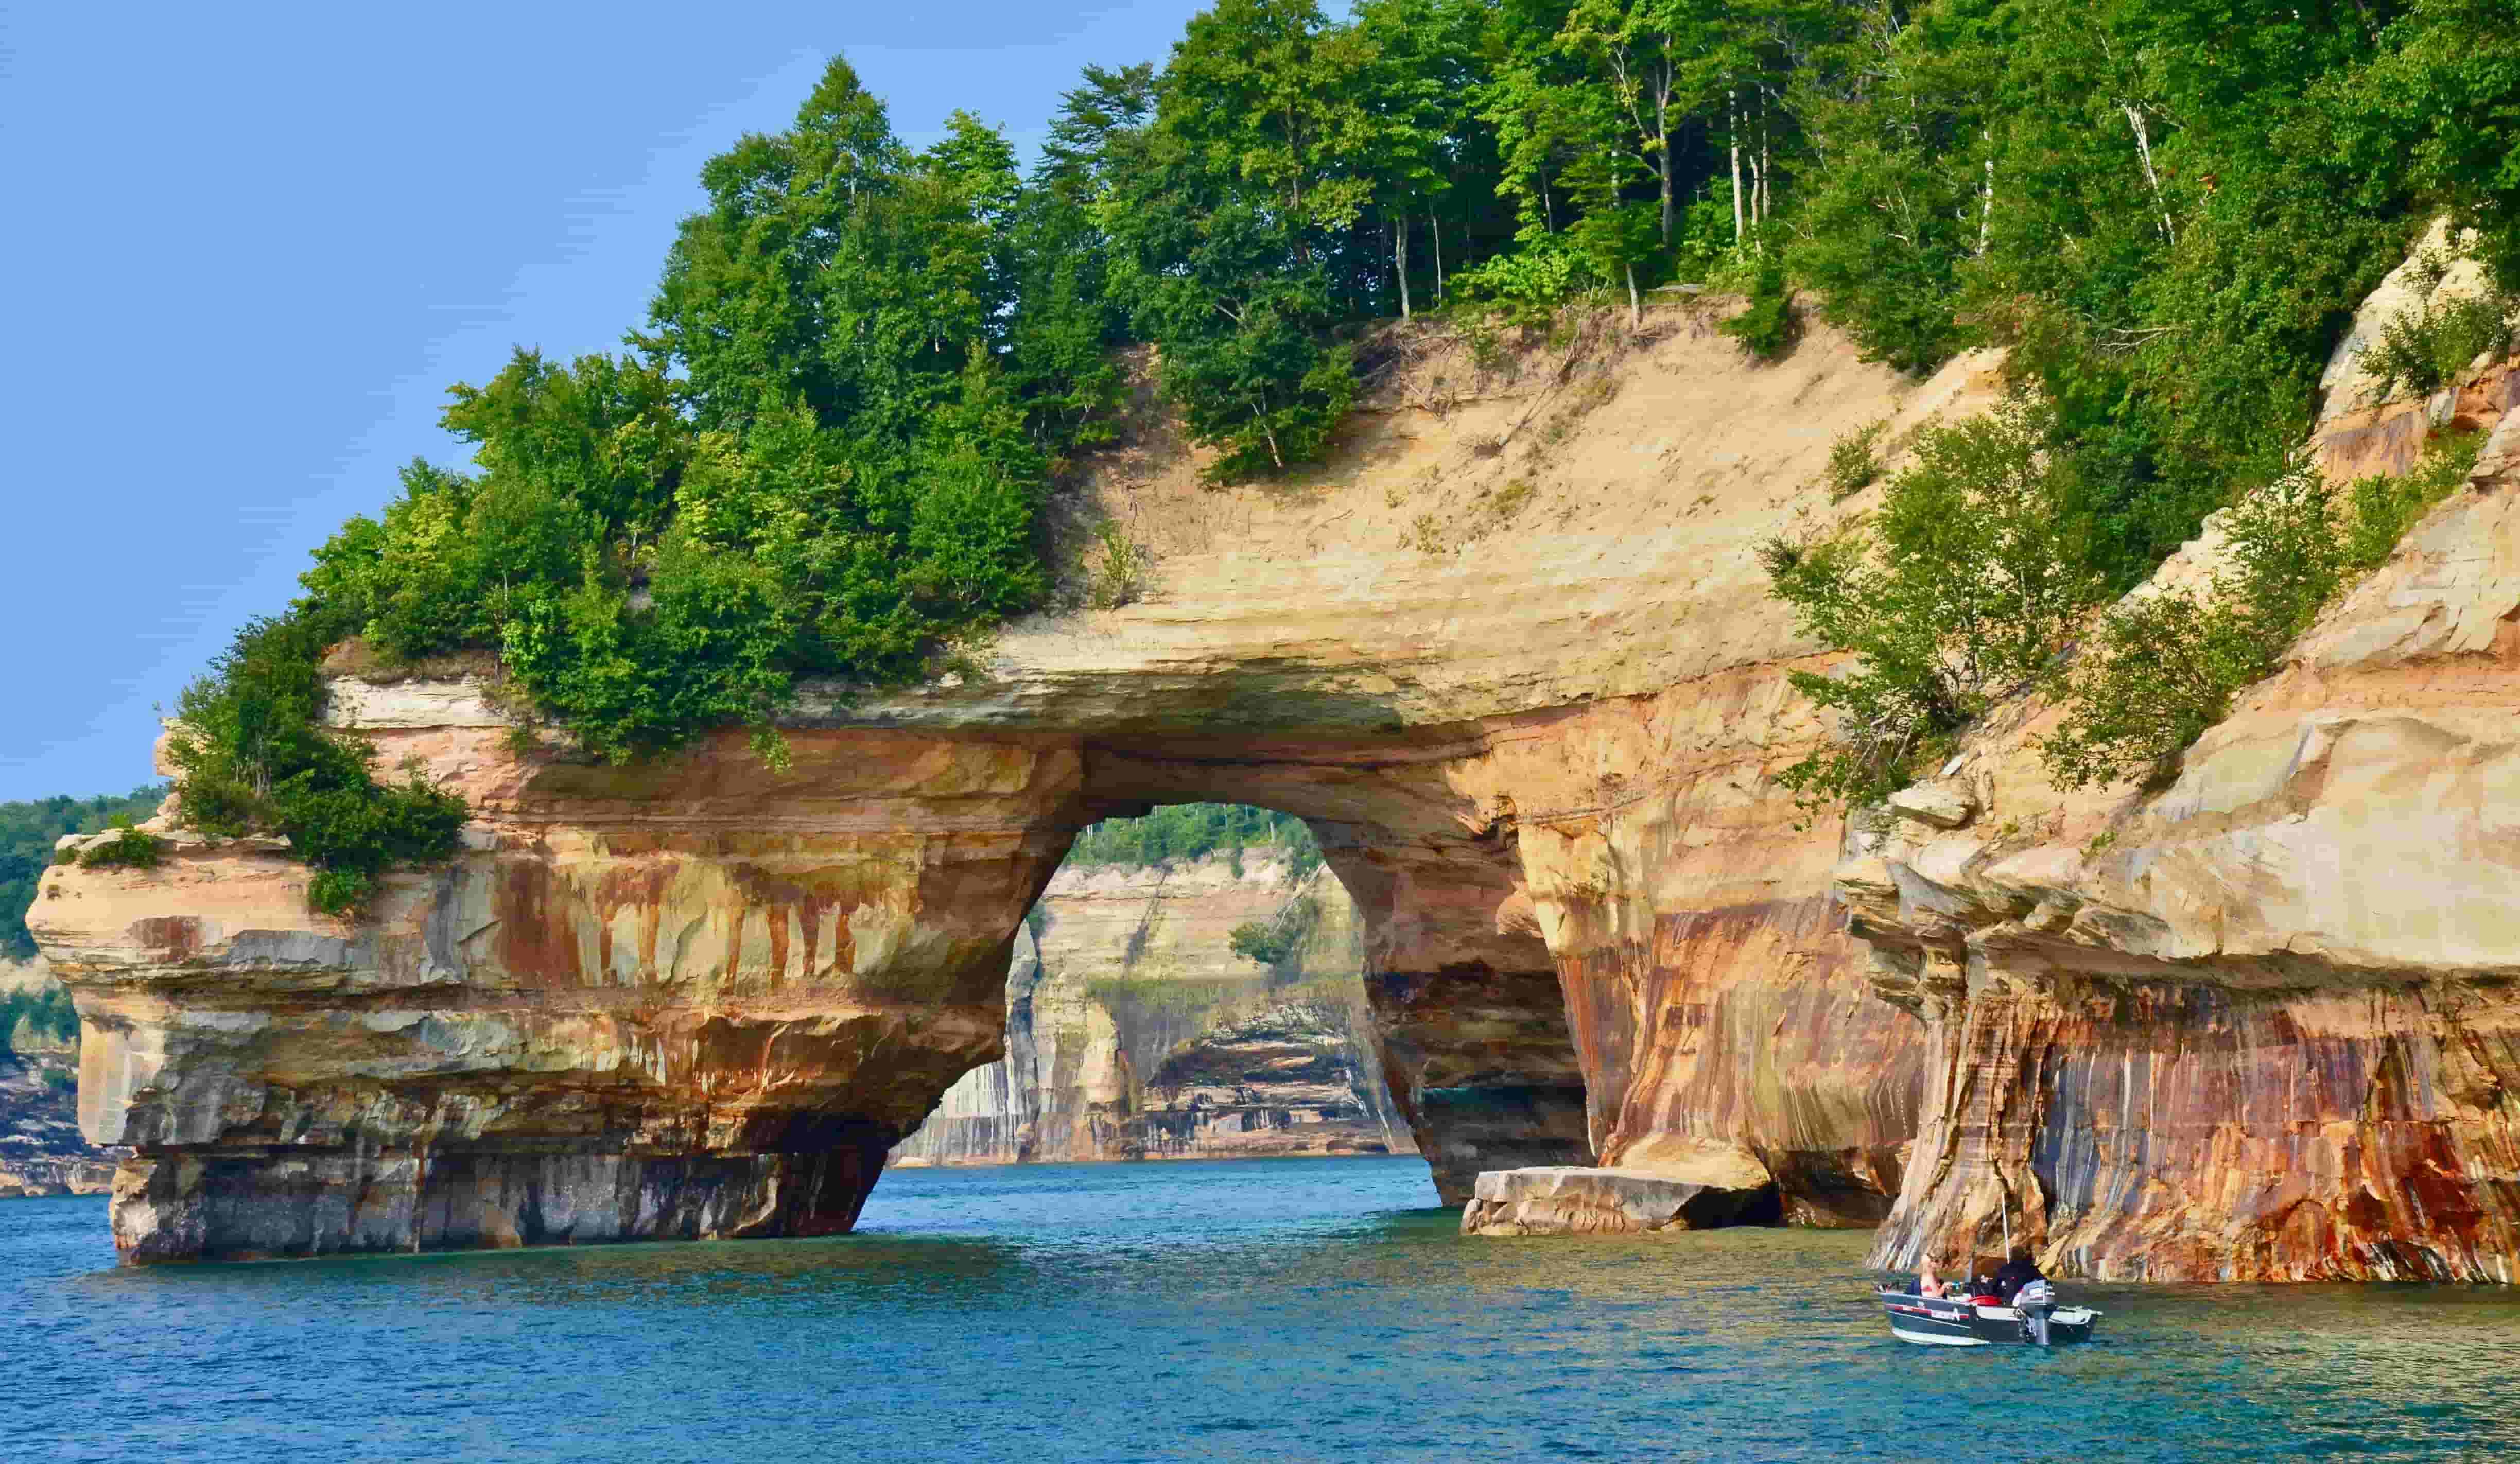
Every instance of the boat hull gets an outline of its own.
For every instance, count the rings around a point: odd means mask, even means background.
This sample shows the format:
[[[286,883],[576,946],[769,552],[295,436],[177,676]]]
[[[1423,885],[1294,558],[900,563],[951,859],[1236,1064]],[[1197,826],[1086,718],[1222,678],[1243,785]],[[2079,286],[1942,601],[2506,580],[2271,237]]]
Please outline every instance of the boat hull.
[[[1909,1343],[1962,1347],[2032,1343],[2036,1341],[2020,1310],[2006,1306],[1981,1306],[1967,1299],[1925,1298],[1915,1294],[1885,1289],[1878,1292],[1895,1337]],[[2051,1346],[2089,1341],[2100,1312],[2086,1307],[2056,1307],[2048,1313],[2048,1340]]]

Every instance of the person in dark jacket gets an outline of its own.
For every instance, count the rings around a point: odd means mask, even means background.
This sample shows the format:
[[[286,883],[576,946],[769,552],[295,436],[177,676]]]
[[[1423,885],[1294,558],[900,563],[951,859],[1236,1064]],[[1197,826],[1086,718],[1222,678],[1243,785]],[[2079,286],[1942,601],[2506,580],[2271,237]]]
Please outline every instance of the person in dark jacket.
[[[2026,1249],[2015,1249],[2004,1265],[1999,1268],[1994,1278],[1995,1289],[2005,1305],[2010,1305],[2017,1292],[2030,1281],[2047,1279],[2034,1263]]]

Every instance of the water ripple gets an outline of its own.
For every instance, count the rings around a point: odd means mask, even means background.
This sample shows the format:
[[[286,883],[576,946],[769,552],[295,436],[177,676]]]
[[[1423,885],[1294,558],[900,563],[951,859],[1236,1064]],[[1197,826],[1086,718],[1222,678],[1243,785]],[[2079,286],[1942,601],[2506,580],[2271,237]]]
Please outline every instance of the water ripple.
[[[1942,1459],[1969,1447],[2025,1459],[2489,1458],[2520,1446],[2520,1301],[2507,1291],[2400,1287],[2093,1288],[2109,1315],[2095,1345],[2061,1351],[1917,1349],[1890,1341],[1865,1292],[1864,1235],[1743,1230],[1641,1242],[1461,1240],[1416,1161],[1340,1160],[904,1172],[883,1181],[859,1235],[824,1240],[682,1244],[126,1271],[114,1267],[98,1200],[0,1203],[0,1302],[13,1321],[0,1354],[0,1432],[16,1460],[1142,1460]]]

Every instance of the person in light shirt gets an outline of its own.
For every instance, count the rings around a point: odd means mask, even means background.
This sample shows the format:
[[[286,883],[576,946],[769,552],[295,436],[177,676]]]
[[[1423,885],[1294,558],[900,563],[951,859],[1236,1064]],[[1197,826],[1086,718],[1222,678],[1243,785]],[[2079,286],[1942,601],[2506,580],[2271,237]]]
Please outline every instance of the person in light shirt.
[[[1940,1278],[1934,1258],[1928,1256],[1925,1260],[1918,1278],[1917,1293],[1921,1298],[1944,1298],[1951,1294],[1952,1286]]]

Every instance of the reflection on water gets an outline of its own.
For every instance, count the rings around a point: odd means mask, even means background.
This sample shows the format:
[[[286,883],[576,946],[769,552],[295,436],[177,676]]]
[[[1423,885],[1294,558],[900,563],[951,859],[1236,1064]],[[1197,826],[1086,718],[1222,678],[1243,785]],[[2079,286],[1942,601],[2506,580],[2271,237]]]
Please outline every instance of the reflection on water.
[[[0,1434],[13,1459],[661,1460],[1543,1459],[1935,1459],[1990,1451],[2008,1459],[2488,1458],[2520,1444],[2520,1298],[2507,1291],[2403,1287],[2076,1288],[2108,1311],[2094,1346],[2057,1351],[1923,1349],[1892,1342],[1868,1299],[1862,1234],[1750,1229],[1642,1241],[1461,1240],[1414,1158],[904,1171],[883,1181],[857,1235],[826,1240],[687,1244],[126,1271],[112,1268],[101,1200],[0,1204]]]

